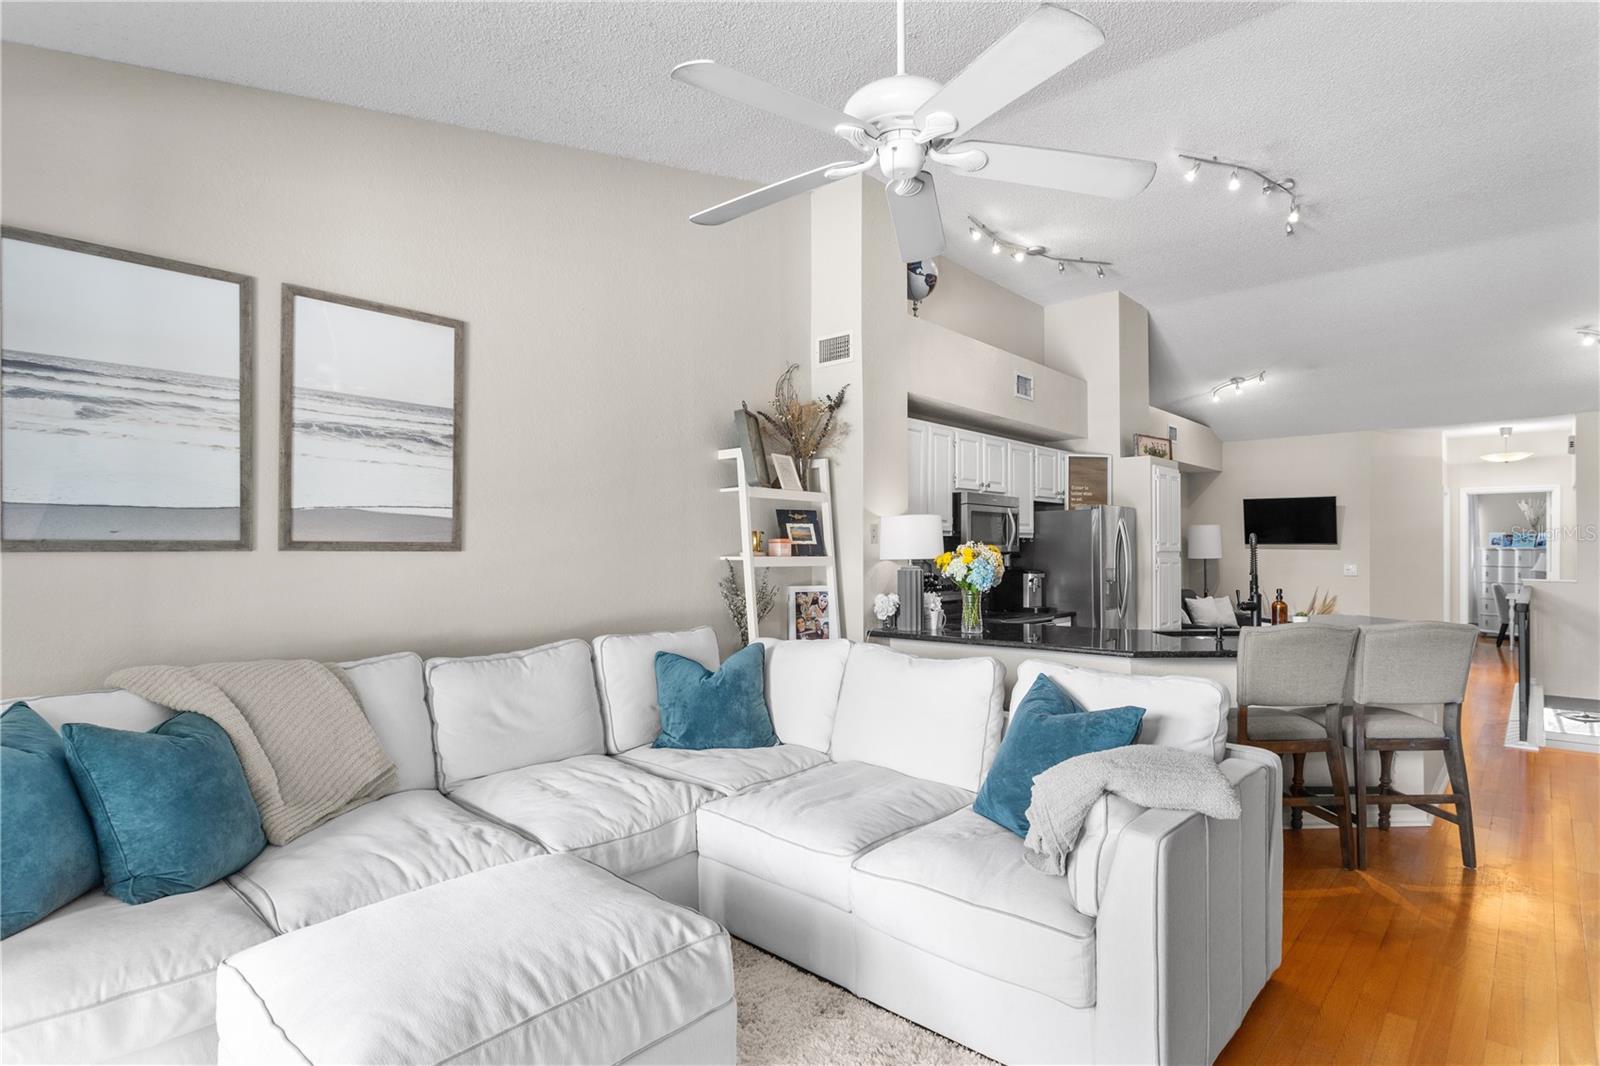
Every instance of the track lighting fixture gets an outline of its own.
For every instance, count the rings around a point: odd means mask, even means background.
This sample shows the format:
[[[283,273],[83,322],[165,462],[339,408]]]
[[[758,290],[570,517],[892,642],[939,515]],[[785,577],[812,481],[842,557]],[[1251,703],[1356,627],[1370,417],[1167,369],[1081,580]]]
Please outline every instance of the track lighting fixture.
[[[969,216],[969,232],[975,240],[987,238],[990,242],[990,251],[992,255],[1008,254],[1013,261],[1021,263],[1031,258],[1048,260],[1056,264],[1058,273],[1066,273],[1069,265],[1076,265],[1086,270],[1093,268],[1098,279],[1106,278],[1106,269],[1112,266],[1111,262],[1080,257],[1057,255],[1044,246],[1024,244],[1004,237],[988,227],[974,217]]]
[[[1579,327],[1576,331],[1579,335],[1579,344],[1585,347],[1592,347],[1600,342],[1600,330],[1592,327]]]
[[[1243,393],[1245,385],[1254,385],[1263,384],[1265,379],[1265,370],[1245,377],[1233,377],[1213,388],[1210,394],[1212,402],[1220,402],[1223,394],[1230,388],[1235,395]]]
[[[1226,168],[1230,171],[1227,185],[1228,191],[1237,192],[1242,186],[1241,174],[1247,174],[1261,180],[1263,196],[1270,196],[1274,193],[1282,193],[1290,198],[1290,205],[1285,224],[1285,236],[1292,236],[1295,232],[1295,225],[1301,220],[1295,180],[1291,178],[1277,179],[1262,171],[1247,164],[1223,160],[1216,156],[1202,157],[1184,153],[1178,153],[1180,159],[1187,160],[1191,164],[1184,174],[1185,180],[1191,183],[1195,182],[1204,166],[1208,165]]]

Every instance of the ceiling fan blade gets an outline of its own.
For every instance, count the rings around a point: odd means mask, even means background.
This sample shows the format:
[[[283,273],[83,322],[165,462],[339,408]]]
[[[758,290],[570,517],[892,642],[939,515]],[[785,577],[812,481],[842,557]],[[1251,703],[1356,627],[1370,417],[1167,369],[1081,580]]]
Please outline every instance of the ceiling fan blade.
[[[918,176],[923,186],[915,196],[900,196],[890,186],[885,187],[891,216],[903,261],[909,263],[931,259],[944,251],[944,232],[933,177],[929,172],[924,171]]]
[[[1157,167],[1152,162],[1064,150],[989,142],[965,141],[951,147],[950,154],[957,155],[974,150],[983,152],[988,162],[977,170],[952,165],[953,172],[975,177],[1111,198],[1130,198],[1149,186]]]
[[[950,114],[957,120],[959,135],[969,134],[978,124],[1104,43],[1104,36],[1094,24],[1067,9],[1045,4],[992,44],[923,105],[915,115],[920,124],[936,111]]]
[[[700,225],[718,225],[791,197],[820,187],[835,179],[828,177],[828,171],[856,166],[855,160],[827,164],[813,170],[787,178],[726,201],[692,215],[690,221]]]
[[[832,134],[841,125],[862,128],[864,123],[844,112],[810,100],[710,60],[697,60],[680,64],[672,70],[671,77],[744,104]]]

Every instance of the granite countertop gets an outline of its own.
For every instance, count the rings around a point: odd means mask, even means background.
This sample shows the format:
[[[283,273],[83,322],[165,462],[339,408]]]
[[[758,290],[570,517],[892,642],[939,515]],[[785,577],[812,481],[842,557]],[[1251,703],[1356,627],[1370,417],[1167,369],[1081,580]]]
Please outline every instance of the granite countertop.
[[[962,637],[958,620],[954,620],[937,633],[904,634],[894,629],[875,628],[868,631],[868,638],[875,640],[908,640],[981,646],[1010,647],[1057,652],[1145,658],[1237,658],[1237,636],[1171,636],[1145,629],[1100,629],[1072,626],[986,622],[982,637]]]

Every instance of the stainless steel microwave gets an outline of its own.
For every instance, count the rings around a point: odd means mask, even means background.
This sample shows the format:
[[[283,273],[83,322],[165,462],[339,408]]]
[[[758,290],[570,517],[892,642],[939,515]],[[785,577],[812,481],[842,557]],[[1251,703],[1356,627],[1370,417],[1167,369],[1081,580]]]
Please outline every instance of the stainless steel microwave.
[[[953,511],[955,519],[954,532],[958,542],[976,541],[995,545],[1002,553],[1014,553],[1020,548],[1018,514],[1019,500],[1015,497],[989,493],[962,491],[954,494]]]

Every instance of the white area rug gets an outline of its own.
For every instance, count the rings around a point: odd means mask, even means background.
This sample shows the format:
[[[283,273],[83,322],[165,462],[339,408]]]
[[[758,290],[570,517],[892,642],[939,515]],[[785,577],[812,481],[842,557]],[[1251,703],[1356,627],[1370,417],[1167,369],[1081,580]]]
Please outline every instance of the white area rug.
[[[736,938],[732,945],[738,1020],[738,1059],[741,1066],[769,1066],[773,1064],[880,1064],[987,1064],[992,1061],[795,967]]]

